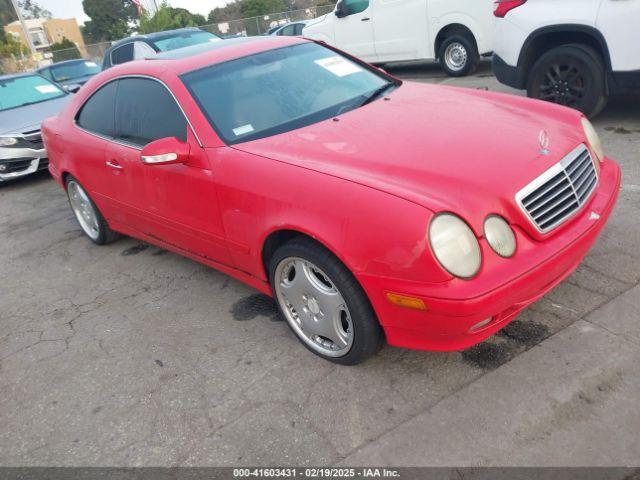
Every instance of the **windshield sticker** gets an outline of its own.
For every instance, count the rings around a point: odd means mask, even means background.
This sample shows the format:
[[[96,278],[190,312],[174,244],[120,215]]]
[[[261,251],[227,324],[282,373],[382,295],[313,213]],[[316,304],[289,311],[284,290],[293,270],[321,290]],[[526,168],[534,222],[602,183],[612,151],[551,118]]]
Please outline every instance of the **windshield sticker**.
[[[40,85],[35,87],[36,90],[43,94],[58,93],[59,90],[53,85]]]
[[[88,67],[97,67],[98,65],[94,62],[90,61],[87,61],[83,63]]]
[[[352,62],[351,62],[340,56],[334,56],[314,61],[315,63],[329,71],[338,77],[342,77],[363,71],[359,66]]]
[[[254,127],[250,124],[249,124],[233,129],[233,131],[234,135],[239,136],[244,135],[250,133],[254,131]]]

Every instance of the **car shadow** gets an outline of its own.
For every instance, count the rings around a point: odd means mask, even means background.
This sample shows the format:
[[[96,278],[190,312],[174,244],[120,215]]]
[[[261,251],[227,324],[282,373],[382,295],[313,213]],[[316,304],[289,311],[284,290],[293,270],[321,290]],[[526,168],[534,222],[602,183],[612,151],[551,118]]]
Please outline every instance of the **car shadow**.
[[[31,188],[49,181],[52,181],[53,179],[47,170],[43,170],[24,177],[17,178],[0,182],[0,192],[5,192],[27,188]]]
[[[634,119],[640,121],[640,95],[636,96],[628,95],[620,95],[616,96],[610,97],[607,106],[600,115],[596,117],[596,121],[623,121],[627,122]],[[621,129],[619,133],[625,133],[625,129]]]

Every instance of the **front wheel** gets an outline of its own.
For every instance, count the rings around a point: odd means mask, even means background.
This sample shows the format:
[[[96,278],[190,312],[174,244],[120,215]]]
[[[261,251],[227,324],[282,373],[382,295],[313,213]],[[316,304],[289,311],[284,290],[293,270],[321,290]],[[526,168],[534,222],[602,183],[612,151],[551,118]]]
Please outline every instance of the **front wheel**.
[[[349,271],[337,258],[316,242],[302,237],[293,240],[280,247],[274,254],[270,263],[270,279],[274,295],[280,310],[290,327],[304,346],[324,359],[340,364],[353,365],[362,362],[377,352],[382,343],[383,335],[375,314],[366,295],[357,281]]]
[[[589,117],[594,117],[606,106],[607,100],[605,85],[605,72],[602,60],[599,54],[591,48],[584,45],[574,44],[569,44],[552,49],[543,55],[534,65],[530,73],[527,88],[528,97],[544,100],[577,109]]]
[[[103,245],[111,242],[119,237],[119,234],[110,229],[102,215],[85,190],[74,177],[68,176],[66,180],[66,189],[70,205],[81,228],[86,235],[90,240],[99,245]]]
[[[471,74],[477,67],[479,60],[479,55],[476,45],[467,36],[461,35],[451,35],[444,40],[440,46],[438,54],[439,61],[442,68],[449,76],[456,77],[461,77]]]

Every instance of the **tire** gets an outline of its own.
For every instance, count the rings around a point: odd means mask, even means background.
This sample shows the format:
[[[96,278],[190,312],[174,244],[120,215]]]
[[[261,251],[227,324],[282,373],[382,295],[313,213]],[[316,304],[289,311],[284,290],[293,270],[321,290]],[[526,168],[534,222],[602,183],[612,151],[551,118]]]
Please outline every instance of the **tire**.
[[[296,237],[277,249],[270,260],[269,275],[274,297],[282,315],[303,345],[313,353],[329,361],[344,365],[354,365],[362,362],[375,354],[382,347],[384,335],[368,298],[360,285],[344,264],[325,248],[307,237]]]
[[[456,77],[460,77],[468,75],[474,72],[478,65],[480,56],[474,41],[466,35],[455,34],[447,37],[440,46],[438,53],[439,62],[442,68],[449,76]]]
[[[98,245],[105,245],[112,242],[121,236],[120,234],[110,229],[107,223],[97,207],[86,191],[74,176],[69,175],[66,179],[65,183],[67,195],[72,210],[84,234],[94,243]]]
[[[577,109],[589,117],[594,117],[603,110],[607,102],[604,65],[601,56],[593,49],[587,46],[578,44],[569,44],[554,48],[541,56],[531,69],[527,86],[527,93],[529,97],[547,101]]]

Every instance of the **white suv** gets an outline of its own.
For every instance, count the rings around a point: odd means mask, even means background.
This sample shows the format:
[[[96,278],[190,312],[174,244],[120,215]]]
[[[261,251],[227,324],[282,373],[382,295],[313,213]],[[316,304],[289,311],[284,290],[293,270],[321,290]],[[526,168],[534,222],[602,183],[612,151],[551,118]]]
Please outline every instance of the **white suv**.
[[[311,21],[303,30],[304,37],[332,45],[366,61],[376,64],[417,60],[438,60],[447,74],[458,77],[471,73],[477,65],[481,55],[487,55],[491,53],[494,21],[491,0],[338,0],[333,12]]]
[[[629,93],[640,93],[640,0],[498,0],[495,4],[496,28],[494,46],[493,69],[498,81],[513,87],[527,90],[528,96],[569,106],[577,109],[589,116],[595,116],[603,109],[610,94]]]

